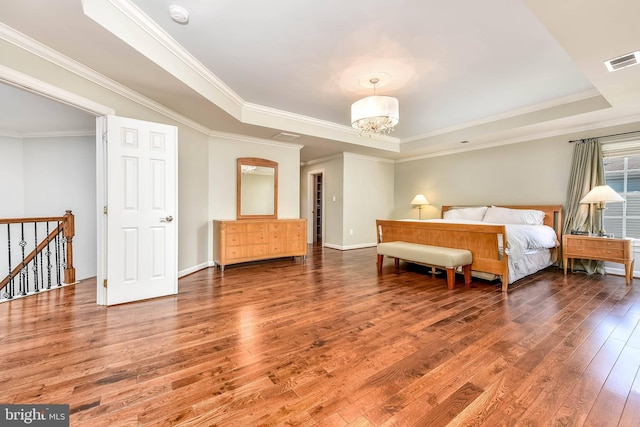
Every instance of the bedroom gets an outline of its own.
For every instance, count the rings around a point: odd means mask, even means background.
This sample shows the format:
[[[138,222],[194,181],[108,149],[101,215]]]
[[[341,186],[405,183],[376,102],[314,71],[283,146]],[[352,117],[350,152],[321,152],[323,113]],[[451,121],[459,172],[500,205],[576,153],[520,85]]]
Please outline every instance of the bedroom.
[[[477,143],[460,144],[461,131],[453,129],[447,133],[452,141],[444,145],[437,137],[425,139],[424,143],[435,147],[435,152],[398,154],[379,150],[367,151],[363,146],[377,141],[356,137],[353,144],[340,146],[329,140],[307,138],[299,154],[301,172],[297,171],[298,160],[278,141],[231,133],[248,127],[230,123],[210,106],[197,113],[225,121],[222,131],[212,131],[155,102],[140,98],[138,94],[103,78],[80,64],[71,63],[47,49],[22,38],[9,27],[3,27],[2,58],[5,67],[94,100],[101,100],[120,114],[153,121],[167,121],[178,125],[181,137],[179,177],[181,206],[179,232],[180,246],[179,272],[186,273],[207,266],[211,257],[210,227],[206,225],[211,219],[232,217],[235,186],[230,175],[232,165],[219,159],[265,153],[264,157],[283,155],[290,174],[283,179],[291,189],[280,193],[285,216],[309,218],[308,172],[325,168],[333,173],[327,177],[325,244],[343,250],[375,243],[375,231],[368,225],[378,218],[400,218],[416,216],[408,202],[418,193],[426,193],[433,205],[425,206],[424,215],[437,218],[439,206],[461,204],[563,204],[565,197],[571,151],[570,139],[606,135],[636,130],[638,121],[632,113],[634,88],[633,69],[622,70],[614,77],[618,84],[625,83],[627,100],[620,99],[611,81],[598,74],[598,89],[622,105],[615,108],[605,108],[608,102],[592,88],[562,107],[550,105],[535,111],[518,111],[519,115],[501,118],[491,126],[474,122],[471,131],[480,131]],[[551,16],[539,16],[548,25],[563,19],[563,15],[576,16],[576,11],[554,11],[554,5],[536,5],[537,13],[553,12]],[[15,10],[5,15],[4,21],[27,30],[36,31],[14,5]],[[158,82],[168,82],[169,76],[158,67],[136,58],[138,68],[155,75]],[[76,3],[64,3],[66,19],[77,19],[81,12]],[[53,22],[33,33],[43,38],[56,26]],[[615,46],[622,43],[610,28],[608,43]],[[599,15],[593,11],[584,11],[583,19],[594,19]],[[110,39],[102,42],[122,49],[122,43]],[[601,64],[589,64],[588,73],[595,73]],[[417,141],[406,141],[402,147],[419,146]],[[632,2],[617,10],[632,10],[636,5]],[[12,74],[4,69],[4,81],[11,81]],[[569,34],[555,34],[564,44]],[[193,98],[193,92],[184,87],[186,96]],[[89,26],[86,16],[82,25]],[[581,58],[581,52],[571,52]],[[91,37],[104,37],[103,33]]]
[[[424,215],[437,217],[439,206],[449,204],[562,204],[565,200],[572,149],[567,140],[638,130],[640,124],[635,110],[610,119],[598,121],[598,126],[584,127],[567,123],[559,135],[536,133],[534,137],[520,137],[516,143],[506,137],[504,145],[490,144],[479,149],[457,144],[449,152],[394,160],[349,151],[303,159],[299,150],[261,139],[227,133],[215,134],[155,104],[140,100],[135,92],[110,90],[108,84],[89,72],[82,77],[63,66],[73,66],[65,62],[55,63],[35,47],[11,38],[5,28],[0,46],[0,61],[2,65],[53,85],[112,107],[120,114],[146,120],[177,124],[181,136],[179,177],[180,191],[179,271],[182,276],[209,267],[211,260],[210,219],[222,216],[227,217],[234,207],[235,181],[230,178],[234,164],[228,161],[238,156],[255,155],[278,159],[284,169],[283,178],[289,186],[289,191],[283,192],[280,207],[286,215],[308,217],[308,174],[321,169],[326,175],[326,204],[325,243],[329,248],[348,249],[367,246],[375,242],[374,220],[381,217],[405,218],[416,217],[417,212],[409,203],[415,194],[425,193],[433,204],[424,207]],[[77,161],[94,164],[94,153],[86,153],[86,157]],[[9,194],[24,201],[24,195]],[[86,198],[87,205],[94,206],[93,200]],[[64,149],[65,140],[56,142]],[[93,191],[92,187],[82,191],[89,194]],[[205,116],[210,112],[205,109],[200,115]]]

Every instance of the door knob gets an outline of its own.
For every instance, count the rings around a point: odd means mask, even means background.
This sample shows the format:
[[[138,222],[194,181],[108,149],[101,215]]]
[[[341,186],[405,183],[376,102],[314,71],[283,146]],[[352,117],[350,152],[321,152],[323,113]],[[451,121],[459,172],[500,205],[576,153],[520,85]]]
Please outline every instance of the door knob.
[[[160,222],[171,222],[173,221],[173,217],[169,215],[164,218],[160,218]]]

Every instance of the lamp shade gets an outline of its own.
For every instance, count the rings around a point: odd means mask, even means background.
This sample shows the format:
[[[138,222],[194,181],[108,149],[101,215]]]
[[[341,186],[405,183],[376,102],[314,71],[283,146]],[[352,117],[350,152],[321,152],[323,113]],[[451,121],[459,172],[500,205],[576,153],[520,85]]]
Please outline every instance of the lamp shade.
[[[581,198],[580,203],[598,203],[602,208],[605,203],[612,202],[623,202],[626,200],[608,185],[603,185],[601,186],[597,186],[591,189],[587,195],[582,199]]]
[[[415,205],[425,205],[429,204],[428,200],[427,199],[424,195],[423,195],[420,194],[416,195],[410,203],[410,204]]]
[[[399,103],[397,98],[388,96],[378,96],[374,95],[363,98],[353,103],[351,107],[351,120],[353,128],[361,132],[370,133],[385,133],[390,132],[399,121]]]

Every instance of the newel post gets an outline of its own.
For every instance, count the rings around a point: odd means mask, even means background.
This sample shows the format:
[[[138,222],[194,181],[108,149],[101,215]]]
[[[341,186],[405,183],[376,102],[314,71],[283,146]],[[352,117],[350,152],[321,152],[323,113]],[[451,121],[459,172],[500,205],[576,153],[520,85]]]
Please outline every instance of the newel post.
[[[66,241],[66,266],[64,272],[64,283],[68,284],[75,283],[75,269],[73,266],[73,257],[72,240],[75,234],[74,216],[71,210],[66,210],[64,217],[65,218],[63,226],[63,236]]]

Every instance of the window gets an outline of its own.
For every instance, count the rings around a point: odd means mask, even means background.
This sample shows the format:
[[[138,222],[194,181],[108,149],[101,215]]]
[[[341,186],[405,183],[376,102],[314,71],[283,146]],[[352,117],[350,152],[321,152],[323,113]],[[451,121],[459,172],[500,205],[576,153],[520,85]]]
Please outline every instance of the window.
[[[605,230],[617,237],[628,237],[640,239],[640,140],[617,143],[603,144],[605,182],[626,199],[626,203],[608,203],[604,211],[603,224]]]

